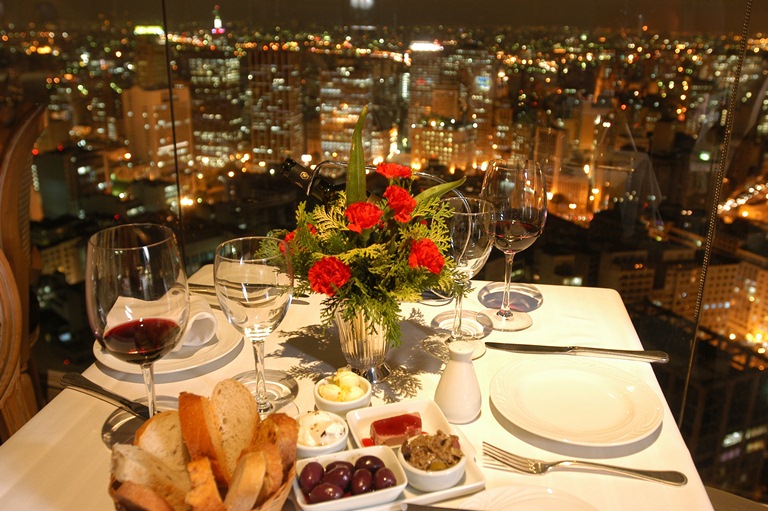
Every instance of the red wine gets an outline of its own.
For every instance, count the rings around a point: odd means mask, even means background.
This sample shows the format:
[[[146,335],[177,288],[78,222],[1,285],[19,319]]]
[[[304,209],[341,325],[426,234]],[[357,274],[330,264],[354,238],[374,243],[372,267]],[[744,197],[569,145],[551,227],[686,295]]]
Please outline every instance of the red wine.
[[[115,357],[126,362],[140,364],[154,361],[172,351],[180,333],[180,326],[171,320],[160,318],[148,318],[141,320],[135,320],[118,325],[105,333],[103,340],[107,350]]]
[[[540,229],[535,225],[530,223],[513,220],[495,221],[494,232],[494,236],[495,246],[504,252],[518,252],[524,250],[534,243],[541,233]]]

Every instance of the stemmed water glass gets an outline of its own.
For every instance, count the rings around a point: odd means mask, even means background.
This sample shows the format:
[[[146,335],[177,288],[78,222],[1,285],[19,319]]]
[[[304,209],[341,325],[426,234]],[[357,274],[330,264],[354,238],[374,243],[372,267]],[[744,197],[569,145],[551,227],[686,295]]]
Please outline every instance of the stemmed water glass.
[[[287,244],[277,238],[253,236],[228,240],[217,247],[214,262],[214,284],[218,300],[227,319],[252,344],[255,361],[255,371],[248,371],[235,376],[236,380],[241,381],[255,397],[259,412],[263,416],[279,410],[290,413],[295,406],[292,401],[297,396],[298,386],[296,381],[281,371],[265,369],[264,347],[267,337],[281,322],[285,316],[292,299],[294,278]]]
[[[491,322],[483,313],[463,310],[463,296],[470,286],[470,280],[485,264],[493,246],[492,228],[493,214],[493,207],[490,202],[477,198],[469,198],[461,196],[442,199],[452,213],[447,222],[450,239],[449,255],[455,260],[457,269],[454,285],[455,311],[438,314],[432,321],[432,327],[450,331],[449,342],[463,341],[472,345],[474,359],[481,356],[486,352],[485,344],[480,340],[490,332]]]
[[[547,204],[545,180],[541,166],[535,160],[522,158],[506,160],[492,160],[485,175],[480,196],[494,205],[494,216],[493,225],[495,246],[503,252],[505,257],[505,272],[504,291],[500,310],[488,310],[494,329],[505,331],[518,331],[529,327],[533,322],[527,313],[512,310],[510,304],[511,282],[514,254],[531,246],[541,234],[547,217]]]
[[[86,273],[86,305],[89,321],[96,338],[102,348],[117,359],[139,365],[146,388],[150,416],[157,411],[153,366],[154,362],[172,351],[181,338],[187,322],[189,311],[189,297],[185,270],[173,232],[169,227],[152,224],[126,224],[100,231],[90,237],[87,248]],[[110,443],[130,435],[129,429],[137,425],[126,416],[113,414],[105,424],[103,435],[105,442]]]

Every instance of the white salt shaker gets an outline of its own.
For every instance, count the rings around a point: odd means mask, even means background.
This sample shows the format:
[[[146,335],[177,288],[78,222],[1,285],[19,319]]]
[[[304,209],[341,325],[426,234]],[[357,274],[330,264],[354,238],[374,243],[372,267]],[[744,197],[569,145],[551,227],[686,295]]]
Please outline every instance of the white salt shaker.
[[[480,414],[482,397],[479,384],[472,360],[473,348],[470,343],[459,341],[448,342],[450,356],[439,381],[435,394],[434,400],[443,412],[449,422],[456,424],[464,424],[472,421]]]

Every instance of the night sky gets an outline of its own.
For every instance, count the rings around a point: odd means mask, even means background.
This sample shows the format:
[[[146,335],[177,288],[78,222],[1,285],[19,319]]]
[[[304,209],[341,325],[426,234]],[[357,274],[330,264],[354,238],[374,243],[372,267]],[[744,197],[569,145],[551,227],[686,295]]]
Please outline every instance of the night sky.
[[[510,0],[220,0],[167,0],[169,25],[196,21],[208,24],[214,4],[218,2],[223,20],[241,20],[255,25],[279,23],[289,28],[315,21],[321,24],[362,23],[395,25],[434,24],[477,26],[496,24],[515,26],[537,25],[554,26],[568,25],[587,28],[602,27],[638,27],[640,16],[652,31],[672,30],[716,33],[741,32],[747,0]],[[82,21],[104,13],[111,19],[131,19],[138,22],[159,22],[162,18],[162,0],[0,0],[0,17],[7,21],[23,22],[31,20],[56,19],[63,21]],[[750,33],[768,33],[768,9],[764,0],[753,0]],[[369,10],[355,10],[350,7],[350,1],[360,4],[373,4]]]

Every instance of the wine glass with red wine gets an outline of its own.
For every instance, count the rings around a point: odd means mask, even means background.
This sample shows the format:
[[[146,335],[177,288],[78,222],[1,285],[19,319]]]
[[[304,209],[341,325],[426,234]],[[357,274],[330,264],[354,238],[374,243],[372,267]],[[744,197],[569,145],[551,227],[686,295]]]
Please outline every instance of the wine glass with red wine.
[[[542,233],[547,215],[547,201],[545,181],[541,166],[533,160],[520,157],[507,160],[492,160],[485,175],[480,196],[494,205],[493,220],[494,245],[503,252],[505,259],[505,274],[503,298],[500,309],[487,312],[493,323],[493,329],[505,331],[518,331],[529,327],[533,322],[526,312],[513,311],[510,305],[511,279],[515,254],[531,246]]]
[[[139,365],[146,388],[149,412],[152,416],[157,411],[153,367],[154,362],[172,351],[180,340],[188,319],[189,299],[186,274],[173,231],[167,227],[153,224],[126,224],[103,230],[90,237],[87,248],[86,275],[86,302],[89,321],[98,342],[105,351],[119,360]]]

